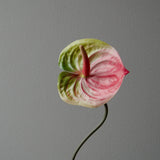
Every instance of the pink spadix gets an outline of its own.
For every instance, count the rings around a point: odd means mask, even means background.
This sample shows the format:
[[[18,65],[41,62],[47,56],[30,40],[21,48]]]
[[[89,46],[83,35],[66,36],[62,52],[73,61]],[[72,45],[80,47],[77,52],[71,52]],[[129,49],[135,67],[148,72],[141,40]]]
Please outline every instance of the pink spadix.
[[[79,47],[82,54],[83,62],[83,66],[82,73],[85,78],[88,76],[89,76],[90,70],[90,62],[88,57],[86,51],[82,45],[79,46]]]

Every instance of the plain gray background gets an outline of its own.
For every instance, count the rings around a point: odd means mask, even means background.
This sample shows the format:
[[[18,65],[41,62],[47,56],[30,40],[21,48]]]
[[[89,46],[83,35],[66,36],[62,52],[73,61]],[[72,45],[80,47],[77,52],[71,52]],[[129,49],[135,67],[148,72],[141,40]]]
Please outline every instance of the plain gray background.
[[[59,97],[57,90],[57,77],[61,71],[58,66],[58,59],[60,51],[67,45],[75,40],[83,38],[96,38],[104,41],[115,47],[118,51],[126,68],[130,70],[130,74],[125,78],[119,91],[113,99],[108,103],[109,107],[109,113],[107,121],[104,125],[83,147],[77,155],[77,160],[160,160],[160,108],[159,104],[160,94],[160,75],[159,71],[160,49],[160,4],[158,0],[0,0],[0,160],[71,160],[73,153],[83,138],[92,130],[97,126],[102,119],[104,112],[103,106],[96,109],[91,109],[78,106],[69,105],[63,102]]]

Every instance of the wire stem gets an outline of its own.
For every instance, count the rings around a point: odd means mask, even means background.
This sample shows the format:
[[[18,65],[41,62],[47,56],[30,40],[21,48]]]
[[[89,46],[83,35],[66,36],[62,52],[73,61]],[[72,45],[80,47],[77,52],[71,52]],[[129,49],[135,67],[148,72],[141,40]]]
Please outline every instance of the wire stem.
[[[107,103],[104,104],[105,110],[105,114],[103,119],[101,123],[88,135],[81,143],[75,152],[73,156],[72,160],[75,160],[75,158],[80,149],[87,140],[100,128],[103,124],[107,118],[108,112],[108,107]]]

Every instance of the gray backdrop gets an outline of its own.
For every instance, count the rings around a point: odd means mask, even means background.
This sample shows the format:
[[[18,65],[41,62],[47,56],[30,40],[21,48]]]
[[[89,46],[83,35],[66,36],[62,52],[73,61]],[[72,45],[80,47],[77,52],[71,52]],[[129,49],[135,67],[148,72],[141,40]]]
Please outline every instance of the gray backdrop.
[[[58,59],[60,51],[71,42],[77,39],[86,38],[96,38],[104,41],[115,47],[118,51],[122,59],[125,66],[130,70],[130,74],[126,77],[117,95],[108,103],[109,107],[109,115],[106,123],[83,147],[77,156],[77,160],[160,160],[160,109],[159,105],[160,93],[160,89],[159,85],[160,79],[159,69],[160,51],[160,4],[158,0],[0,0],[0,160],[71,160],[73,153],[80,142],[88,133],[96,127],[102,119],[104,112],[103,106],[96,109],[90,109],[78,106],[74,106],[66,104],[60,99],[57,90],[57,77],[61,71],[58,66]]]

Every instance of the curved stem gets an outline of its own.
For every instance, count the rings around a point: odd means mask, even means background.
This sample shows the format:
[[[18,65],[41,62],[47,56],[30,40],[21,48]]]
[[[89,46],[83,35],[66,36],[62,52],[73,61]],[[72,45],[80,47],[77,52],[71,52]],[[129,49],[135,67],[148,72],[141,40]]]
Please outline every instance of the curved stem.
[[[101,123],[88,135],[82,142],[77,149],[73,156],[72,160],[75,160],[75,158],[78,152],[85,142],[98,130],[103,124],[107,118],[108,112],[108,107],[107,103],[104,104],[105,110],[105,114],[103,119]]]

